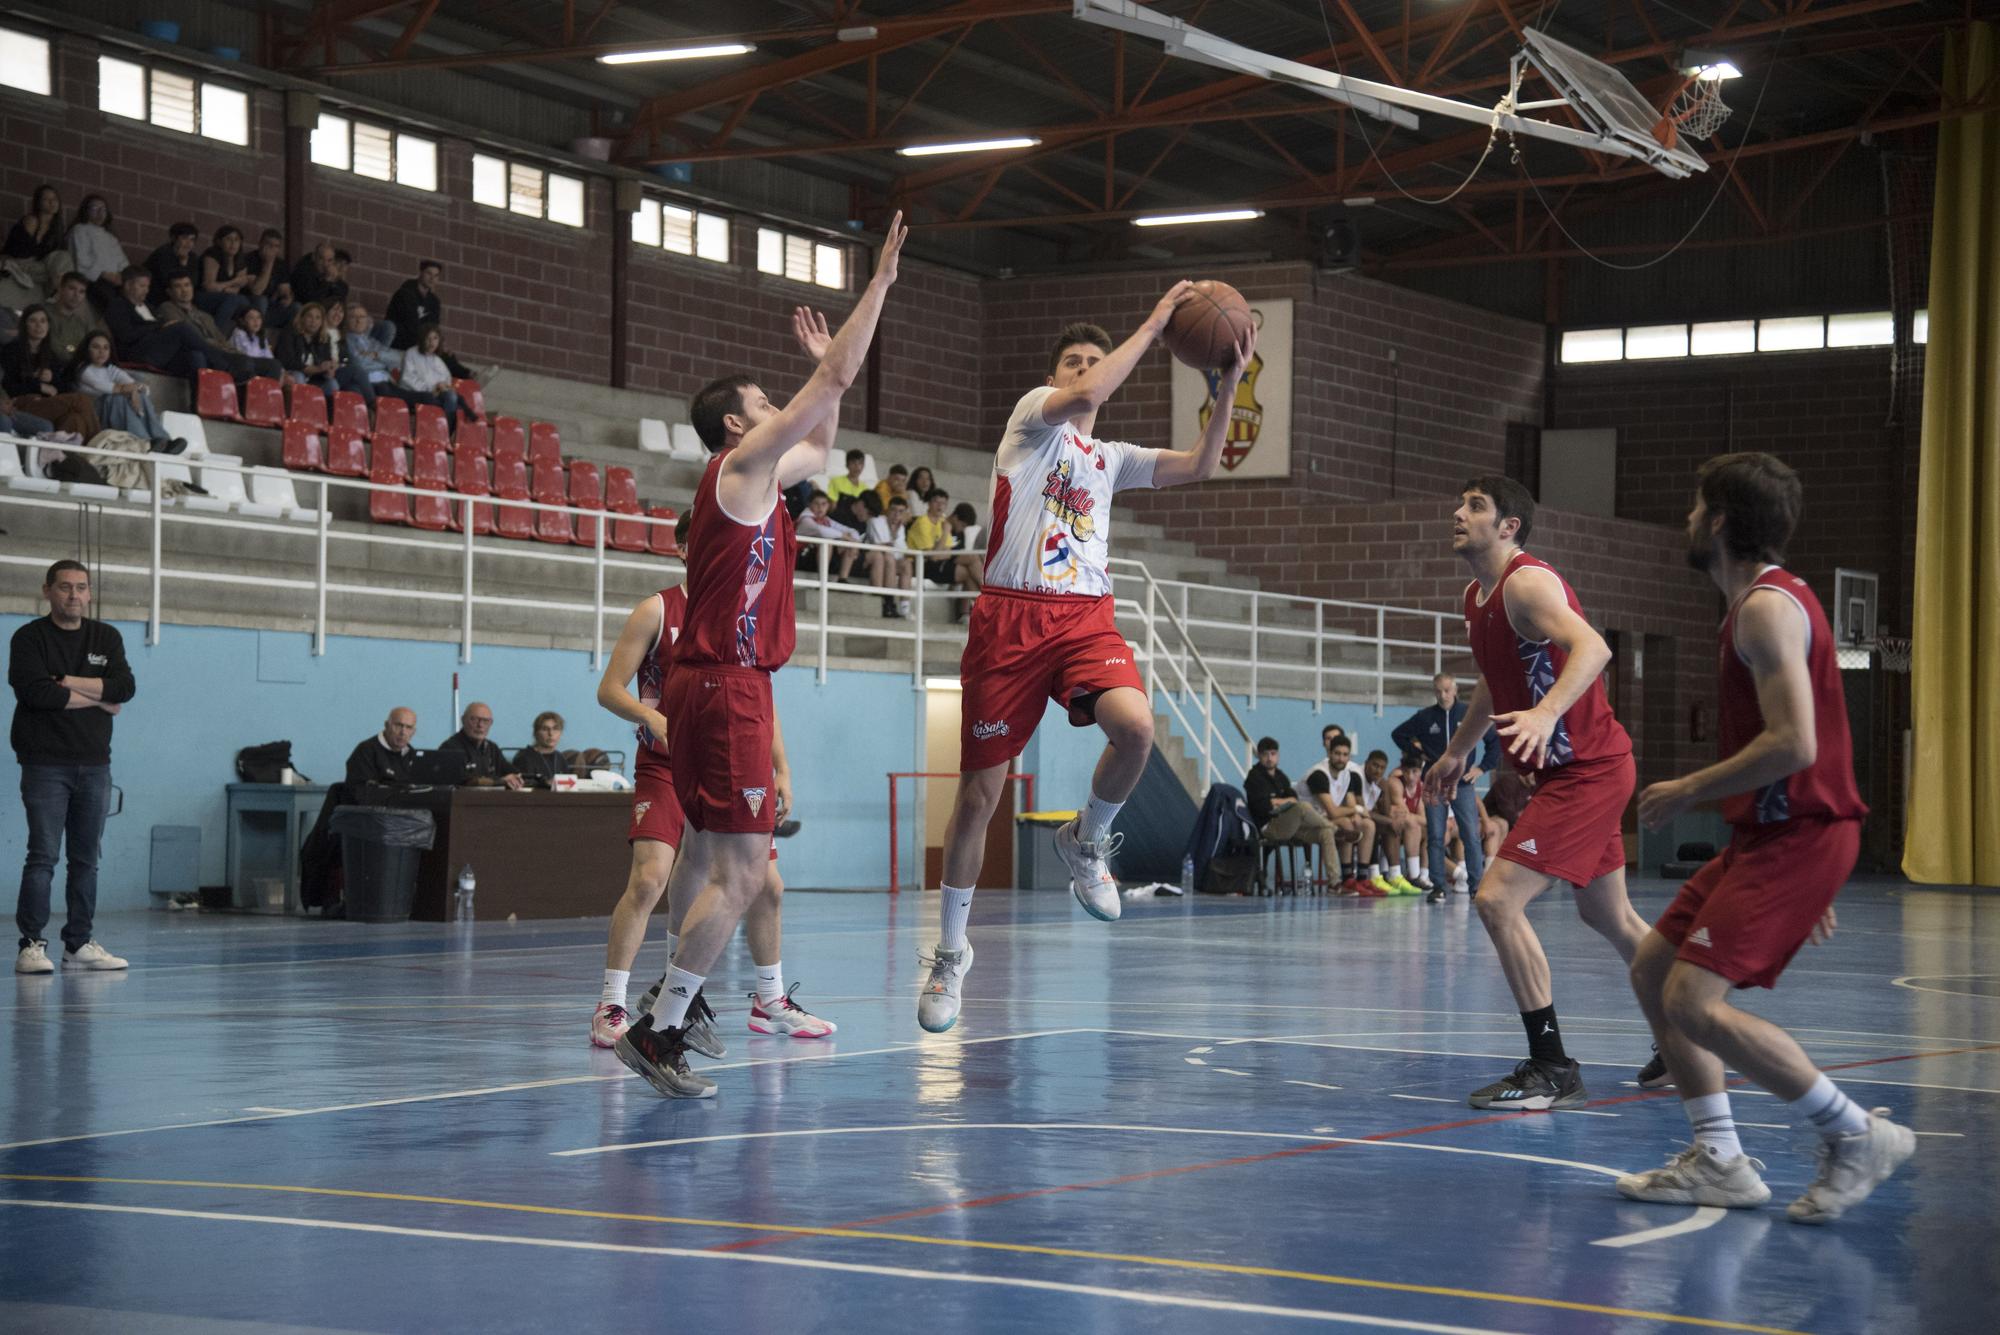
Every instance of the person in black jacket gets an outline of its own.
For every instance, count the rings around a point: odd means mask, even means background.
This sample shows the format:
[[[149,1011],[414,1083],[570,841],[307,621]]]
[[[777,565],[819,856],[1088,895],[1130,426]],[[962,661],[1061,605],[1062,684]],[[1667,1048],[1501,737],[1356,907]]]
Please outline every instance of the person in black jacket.
[[[121,363],[143,363],[194,382],[199,371],[208,367],[207,346],[199,332],[187,323],[165,324],[151,310],[148,304],[152,283],[151,273],[141,266],[127,266],[119,295],[111,301],[104,312],[105,322],[112,335],[117,356]]]
[[[1479,810],[1474,782],[1499,762],[1499,737],[1490,727],[1484,739],[1479,762],[1468,767],[1450,804],[1425,802],[1429,876],[1417,884],[1431,892],[1431,903],[1440,902],[1447,887],[1445,871],[1446,816],[1454,817],[1467,855],[1462,867],[1466,880],[1452,883],[1462,892],[1476,895],[1486,862],[1479,833]],[[1433,679],[1435,704],[1417,712],[1392,731],[1392,742],[1401,750],[1421,753],[1426,770],[1441,756],[1469,707],[1458,699],[1456,679],[1449,673],[1438,673]]]
[[[517,750],[512,760],[513,770],[527,780],[539,780],[542,786],[553,787],[556,775],[571,773],[577,753],[561,751],[559,745],[565,729],[565,719],[556,711],[543,711],[533,720],[534,745]]]
[[[428,324],[442,325],[442,301],[435,287],[443,271],[438,260],[420,260],[418,276],[403,283],[392,296],[387,311],[387,317],[394,329],[391,347],[399,351],[416,345],[421,329]],[[490,379],[463,364],[441,346],[438,353],[454,378]]]
[[[410,744],[418,721],[415,712],[407,707],[395,707],[388,713],[381,733],[359,743],[347,759],[345,770],[345,782],[354,785],[369,783],[406,784],[411,782],[411,766],[416,754]]]
[[[50,567],[41,592],[51,606],[48,616],[23,624],[11,639],[8,679],[17,699],[10,740],[19,762],[28,838],[15,920],[20,934],[17,974],[53,973],[42,934],[48,922],[55,864],[67,836],[66,920],[62,931],[65,970],[104,971],[125,969],[128,964],[92,939],[100,843],[109,803],[112,719],[136,692],[117,629],[87,617],[91,600],[90,572],[80,562],[62,559]]]
[[[1252,818],[1266,841],[1283,842],[1301,838],[1317,841],[1321,849],[1321,871],[1336,880],[1339,861],[1335,828],[1317,808],[1297,798],[1292,781],[1278,766],[1280,746],[1276,740],[1266,736],[1257,742],[1258,764],[1249,771],[1244,780],[1245,799]]]
[[[462,729],[439,746],[438,751],[447,754],[456,753],[466,757],[469,780],[495,780],[516,791],[524,787],[523,781],[498,747],[489,737],[494,717],[490,707],[481,701],[467,704],[461,718]]]

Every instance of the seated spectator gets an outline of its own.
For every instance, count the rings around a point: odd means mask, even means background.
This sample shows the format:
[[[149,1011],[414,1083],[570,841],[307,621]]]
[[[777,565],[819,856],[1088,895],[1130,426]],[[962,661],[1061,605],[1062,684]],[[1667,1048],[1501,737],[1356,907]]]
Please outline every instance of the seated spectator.
[[[346,300],[347,285],[336,276],[337,252],[331,241],[323,241],[294,265],[290,279],[293,300],[300,304],[323,304],[329,300]]]
[[[1513,764],[1502,764],[1493,771],[1491,783],[1483,801],[1482,842],[1490,849],[1497,849],[1519,819],[1533,793],[1533,779],[1514,768]]]
[[[419,333],[426,324],[443,328],[442,302],[436,288],[443,272],[438,260],[420,260],[417,278],[405,281],[392,296],[387,312],[387,320],[394,332],[389,337],[390,347],[403,351],[417,343]],[[454,378],[469,378],[491,383],[500,368],[494,366],[477,373],[460,362],[444,349],[441,340],[439,354]]]
[[[815,489],[811,494],[806,511],[796,519],[796,531],[801,541],[797,569],[804,573],[818,574],[820,548],[807,540],[817,538],[854,542],[862,542],[862,533],[829,517],[831,500],[826,492]],[[860,554],[859,548],[833,549],[838,580],[847,581]]]
[[[257,303],[248,290],[257,274],[250,257],[244,253],[241,229],[227,224],[216,228],[210,248],[199,259],[199,277],[195,301],[221,328],[231,327],[241,311]]]
[[[416,754],[410,744],[418,722],[415,712],[407,707],[395,707],[389,713],[380,733],[359,743],[346,761],[345,782],[349,784],[407,784],[412,782],[411,771]]]
[[[85,197],[69,232],[66,244],[71,253],[74,269],[86,277],[90,301],[102,311],[117,295],[122,285],[124,271],[131,263],[113,230],[113,217],[103,196],[93,194]]]
[[[526,781],[539,782],[540,786],[553,787],[557,775],[571,772],[568,760],[558,747],[566,725],[563,716],[553,711],[544,711],[536,716],[533,725],[533,746],[518,750],[512,760],[512,769]]]
[[[366,395],[372,403],[374,397],[385,393],[412,403],[431,401],[427,397],[404,391],[391,373],[400,371],[403,358],[390,348],[362,303],[351,300],[345,304],[343,319],[337,329],[344,370],[350,368],[368,387]]]
[[[325,323],[327,336],[332,339],[340,357],[340,365],[336,372],[336,381],[339,388],[359,394],[363,399],[372,418],[376,398],[381,389],[370,377],[366,368],[353,358],[345,325],[348,307],[342,302],[330,301],[325,304]]]
[[[89,395],[104,426],[149,440],[156,454],[178,454],[184,452],[188,442],[169,433],[151,399],[148,386],[113,363],[110,334],[100,330],[91,334],[72,364],[71,380],[78,390]]]
[[[277,361],[267,358],[252,358],[235,349],[214,319],[195,300],[194,280],[190,271],[176,270],[169,278],[168,296],[154,305],[155,315],[166,325],[185,324],[195,329],[203,341],[209,367],[226,370],[240,387],[252,376],[279,377],[282,372]]]
[[[187,323],[168,325],[158,319],[147,304],[152,280],[149,272],[141,266],[127,266],[119,295],[105,309],[105,321],[112,335],[118,361],[126,363],[139,363],[196,382],[198,372],[208,366],[206,343],[196,329]]]
[[[350,297],[346,303],[345,331],[347,335],[363,337],[378,345],[387,366],[400,368],[401,359],[394,345],[396,330],[394,323],[386,319],[375,319],[359,298]]]
[[[866,464],[866,453],[857,449],[849,449],[845,457],[846,471],[842,476],[831,477],[825,490],[831,499],[833,518],[854,527],[859,516],[854,506],[854,499],[870,489],[860,480]]]
[[[22,401],[32,415],[49,421],[57,431],[76,433],[85,444],[102,429],[93,404],[88,394],[69,392],[67,366],[56,358],[50,339],[50,319],[45,307],[36,304],[23,311],[19,335],[0,349],[0,387],[11,398]]]
[[[950,583],[950,557],[933,557],[933,553],[951,551],[951,534],[948,524],[950,494],[941,488],[934,488],[923,496],[925,511],[910,521],[905,539],[907,549],[923,555],[923,572],[926,579],[941,583]]]
[[[1244,792],[1251,817],[1265,840],[1276,842],[1304,841],[1317,843],[1321,851],[1321,869],[1329,877],[1335,875],[1340,863],[1334,827],[1317,807],[1299,799],[1290,780],[1279,767],[1280,746],[1274,738],[1264,737],[1257,744],[1258,763],[1245,775]]]
[[[276,359],[276,355],[264,333],[266,321],[264,313],[253,304],[238,315],[235,329],[230,338],[230,347],[243,355],[256,359]]]
[[[453,375],[441,350],[441,333],[435,325],[427,325],[417,331],[416,342],[404,352],[401,376],[401,388],[438,404],[445,412],[449,420],[456,421],[460,410],[460,401],[454,387]]]
[[[1383,854],[1389,865],[1384,879],[1398,895],[1424,893],[1418,881],[1423,874],[1423,853],[1427,840],[1422,776],[1426,761],[1422,751],[1412,749],[1402,753],[1400,769],[1387,774],[1376,810],[1389,817],[1394,837]],[[1396,866],[1395,853],[1400,847],[1403,865]]]
[[[199,263],[196,252],[199,241],[199,230],[193,222],[181,221],[170,225],[168,241],[151,252],[144,264],[153,280],[150,292],[155,299],[164,298],[168,291],[172,274],[183,270],[193,273]]]
[[[337,375],[340,368],[339,350],[324,328],[325,309],[316,302],[304,302],[299,308],[290,327],[280,334],[276,343],[276,358],[287,377],[296,383],[314,385],[322,390],[330,407],[338,386]]]
[[[1325,754],[1294,787],[1295,796],[1316,806],[1335,828],[1336,843],[1350,850],[1345,875],[1329,869],[1328,880],[1342,894],[1380,894],[1362,879],[1362,869],[1373,862],[1376,825],[1361,801],[1364,786],[1362,770],[1351,762],[1352,742],[1337,725],[1328,725],[1321,733]]]
[[[983,586],[984,555],[975,550],[968,551],[968,539],[977,527],[977,513],[969,503],[961,502],[953,510],[949,519],[953,549],[961,553],[952,559],[952,584],[955,590],[976,594]],[[965,619],[971,599],[956,598],[952,600],[952,620],[956,622]]]
[[[871,587],[897,589],[902,596],[885,595],[882,599],[884,617],[911,617],[913,611],[908,593],[912,585],[912,562],[897,554],[905,551],[905,533],[909,516],[908,502],[900,496],[877,513],[883,502],[871,490],[862,493],[861,502],[872,514],[864,531],[866,541],[878,548],[866,553],[866,566]]]
[[[262,312],[269,329],[276,330],[287,326],[297,309],[285,265],[283,233],[276,228],[266,228],[261,234],[258,250],[250,265],[252,277],[244,292]]]
[[[494,717],[489,706],[482,702],[472,702],[466,706],[461,718],[462,728],[438,747],[439,753],[460,755],[465,758],[469,780],[496,781],[513,790],[519,790],[525,785],[497,746],[489,739]]]
[[[889,470],[887,476],[876,484],[875,490],[885,504],[896,496],[907,494],[908,478],[908,470],[903,464],[895,464]]]
[[[913,514],[920,498],[924,497],[937,485],[931,469],[926,466],[919,466],[910,473],[905,491],[911,498],[911,507]]]
[[[73,361],[91,332],[105,331],[105,325],[87,301],[87,282],[81,273],[72,272],[64,276],[59,286],[55,305],[48,310],[51,326],[50,339],[57,356],[64,361]]]
[[[0,434],[30,439],[54,430],[53,424],[29,411],[30,405],[20,404],[4,394],[0,394]]]
[[[9,230],[0,257],[0,305],[15,311],[54,295],[63,276],[74,268],[71,253],[63,248],[66,235],[59,194],[54,186],[45,184],[35,189],[26,212]]]

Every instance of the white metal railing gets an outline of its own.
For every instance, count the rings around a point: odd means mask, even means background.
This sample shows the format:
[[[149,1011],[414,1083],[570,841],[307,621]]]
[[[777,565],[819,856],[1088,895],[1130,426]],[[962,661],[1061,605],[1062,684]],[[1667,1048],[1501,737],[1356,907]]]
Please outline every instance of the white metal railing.
[[[506,500],[243,464],[64,447],[70,452],[124,462],[286,478],[305,495],[297,518],[273,518],[252,502],[249,512],[167,502],[157,484],[143,493],[103,488],[24,489],[0,485],[0,504],[65,509],[89,505],[108,518],[145,523],[146,561],[99,565],[104,572],[143,577],[147,583],[147,644],[160,642],[167,582],[296,591],[310,601],[314,654],[326,653],[329,595],[399,600],[455,609],[461,660],[469,662],[479,637],[478,610],[520,609],[587,618],[592,668],[602,668],[609,572],[643,572],[651,582],[684,569],[676,558],[621,551],[610,545],[611,523],[670,524],[670,520],[530,501]],[[1114,603],[1157,704],[1180,724],[1209,779],[1235,774],[1238,750],[1248,762],[1249,732],[1228,697],[1233,690],[1254,704],[1269,689],[1324,706],[1330,692],[1348,699],[1371,696],[1379,717],[1391,686],[1426,684],[1433,672],[1465,663],[1465,650],[1445,641],[1448,612],[1272,593],[1156,577],[1139,559],[1113,558],[1112,567],[1127,584]],[[913,689],[924,689],[926,648],[955,654],[956,640],[937,639],[932,600],[970,600],[972,592],[923,588],[920,553],[897,551],[896,558],[914,563],[911,619],[834,614],[835,599],[874,610],[869,600],[904,596],[894,588],[844,583],[831,576],[834,551],[886,551],[866,543],[802,537],[818,551],[818,572],[797,578],[795,589],[816,594],[816,606],[801,613],[799,631],[813,637],[815,676],[826,681],[835,635],[869,643],[860,652],[888,664],[907,656]],[[258,533],[295,544],[290,555],[313,569],[311,577],[246,573],[216,559],[167,561],[164,538],[167,527]],[[334,527],[331,501],[336,494],[378,492],[448,500],[460,526],[455,536],[381,523]],[[330,567],[337,548],[456,555],[457,579],[418,588],[335,578]],[[595,541],[588,549],[512,539],[476,540],[471,520],[474,505],[554,512],[596,521]],[[538,561],[590,571],[589,601],[489,591],[509,561]],[[0,553],[0,565],[44,568],[48,556]],[[0,437],[0,449],[36,443]]]

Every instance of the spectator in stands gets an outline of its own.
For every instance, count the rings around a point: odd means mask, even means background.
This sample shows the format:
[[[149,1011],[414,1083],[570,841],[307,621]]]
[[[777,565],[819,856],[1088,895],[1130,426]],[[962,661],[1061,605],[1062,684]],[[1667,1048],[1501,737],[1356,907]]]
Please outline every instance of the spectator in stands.
[[[230,347],[243,355],[259,359],[276,359],[276,355],[265,333],[266,317],[254,304],[241,312],[237,318],[236,327],[230,338]]]
[[[112,363],[112,347],[109,333],[101,330],[92,333],[72,363],[71,382],[82,392],[89,395],[102,422],[109,429],[123,431],[150,441],[155,454],[180,454],[186,450],[186,439],[171,436],[151,399],[148,386]]]
[[[349,292],[348,273],[353,261],[351,254],[343,249],[336,249],[334,257],[333,280],[340,292],[341,299],[344,301]]]
[[[244,291],[262,311],[267,326],[274,330],[287,326],[295,313],[296,305],[285,267],[283,233],[276,228],[265,228],[261,235],[258,250],[251,264],[252,278]]]
[[[928,466],[919,466],[910,473],[906,489],[909,496],[913,498],[922,498],[937,485],[931,470]],[[914,512],[917,500],[912,498],[911,507]]]
[[[876,484],[875,490],[886,506],[888,501],[899,495],[907,495],[909,473],[905,465],[895,464],[889,470],[887,475]]]
[[[911,551],[924,554],[924,577],[941,582],[949,582],[949,570],[933,570],[933,566],[947,566],[949,558],[932,559],[931,553],[951,550],[949,522],[950,494],[941,488],[934,488],[923,496],[925,511],[911,520],[905,538],[906,545]]]
[[[416,712],[407,707],[397,707],[390,710],[380,733],[359,743],[346,761],[345,782],[354,785],[369,783],[388,784],[406,784],[411,782],[411,768],[415,755],[411,743],[417,724]]]
[[[324,329],[325,310],[319,303],[307,301],[300,305],[292,324],[279,335],[276,344],[277,360],[288,377],[295,383],[315,385],[322,390],[330,407],[338,386],[337,375],[340,368],[339,351]]]
[[[257,275],[251,257],[244,253],[241,229],[225,223],[214,231],[210,248],[200,256],[196,303],[222,328],[231,327],[241,311],[258,302],[248,290]]]
[[[441,406],[450,420],[457,421],[461,402],[455,390],[453,376],[441,351],[442,334],[435,325],[426,325],[418,330],[415,343],[404,351],[400,387]]]
[[[565,727],[564,717],[554,711],[544,711],[537,715],[533,723],[533,745],[516,751],[511,766],[526,782],[539,781],[541,786],[552,787],[557,774],[570,773],[570,767],[559,746]]]
[[[976,594],[983,586],[984,556],[970,549],[978,526],[977,513],[969,503],[961,502],[953,510],[948,521],[951,532],[953,549],[959,554],[952,558],[952,585],[956,590]],[[956,598],[951,600],[953,622],[963,621],[970,606],[971,599]]]
[[[155,306],[156,317],[168,325],[185,324],[195,329],[203,341],[209,367],[226,370],[240,387],[252,376],[280,377],[282,369],[275,359],[250,357],[234,348],[215,320],[197,303],[192,272],[182,269],[170,274],[167,297]]]
[[[1351,850],[1345,876],[1329,868],[1328,880],[1346,894],[1376,893],[1361,880],[1362,867],[1373,861],[1376,825],[1362,802],[1364,783],[1361,769],[1351,763],[1352,742],[1336,724],[1322,729],[1322,744],[1326,757],[1314,765],[1294,787],[1294,795],[1318,808],[1335,829],[1336,843]]]
[[[49,606],[49,615],[23,623],[11,638],[8,678],[18,700],[10,734],[20,767],[27,840],[15,920],[20,936],[16,974],[53,973],[41,934],[48,922],[53,878],[57,858],[67,844],[66,920],[63,930],[65,972],[122,970],[128,965],[93,940],[100,844],[111,791],[110,753],[113,717],[135,696],[135,682],[116,628],[89,618],[91,588],[88,568],[74,560],[61,560],[50,567],[41,591]]]
[[[819,547],[807,540],[820,538],[859,543],[863,536],[858,530],[830,518],[831,499],[825,491],[813,489],[806,510],[796,521],[796,531],[801,541],[797,570],[815,575],[819,570]],[[847,582],[861,553],[858,548],[833,549],[838,579]]]
[[[1301,839],[1317,843],[1321,851],[1321,870],[1328,877],[1336,876],[1340,863],[1334,826],[1318,808],[1299,799],[1288,776],[1279,768],[1280,748],[1276,740],[1266,736],[1257,742],[1258,763],[1245,775],[1244,792],[1251,818],[1266,841],[1283,842]]]
[[[87,394],[68,392],[68,366],[56,357],[50,339],[51,323],[46,307],[32,304],[22,315],[19,335],[0,349],[0,387],[12,398],[23,401],[34,415],[48,420],[57,431],[76,433],[85,444],[102,429],[91,399]]]
[[[351,300],[344,307],[344,318],[340,328],[340,347],[344,368],[350,368],[368,386],[364,393],[372,405],[375,396],[385,393],[410,403],[435,402],[433,398],[403,389],[392,376],[392,371],[400,371],[404,358],[390,349],[362,302]]]
[[[120,293],[105,309],[105,321],[111,332],[119,362],[141,363],[195,383],[199,371],[207,367],[206,344],[197,330],[187,324],[166,325],[154,315],[147,303],[152,281],[149,271],[142,267],[129,265],[124,271]]]
[[[294,301],[301,304],[321,304],[333,299],[344,300],[347,293],[346,285],[336,277],[336,249],[330,241],[323,241],[299,260],[291,272],[290,285]]]
[[[48,311],[51,324],[50,339],[58,357],[65,361],[74,360],[90,333],[106,330],[103,322],[91,307],[87,298],[88,283],[82,273],[72,272],[64,276],[59,286],[55,304]]]
[[[65,242],[65,230],[59,193],[53,185],[38,185],[30,200],[28,210],[9,230],[0,257],[0,304],[13,311],[54,295],[62,277],[74,267],[70,252],[62,248]]]
[[[372,419],[377,394],[381,391],[370,376],[366,367],[354,359],[345,326],[348,308],[345,303],[338,301],[324,302],[326,332],[337,350],[340,360],[335,376],[338,388],[360,394]]]
[[[4,394],[0,394],[0,433],[29,439],[54,430],[53,424],[28,410],[32,405],[17,402]],[[4,529],[0,529],[0,534],[4,534]]]
[[[866,563],[871,587],[897,589],[900,596],[885,595],[882,600],[884,617],[910,617],[913,609],[908,594],[912,584],[912,562],[899,554],[906,550],[905,538],[909,515],[908,502],[899,496],[879,513],[873,513],[883,504],[871,490],[861,496],[861,504],[872,513],[865,530],[866,540],[876,548],[867,552]]]
[[[462,755],[465,759],[469,778],[500,782],[510,789],[519,790],[525,785],[497,746],[489,739],[494,717],[490,707],[483,702],[472,702],[466,706],[461,718],[462,729],[439,746],[439,753]]]
[[[166,297],[173,273],[184,270],[192,274],[199,264],[196,252],[199,241],[199,230],[193,222],[182,221],[171,224],[168,241],[150,253],[145,263],[153,281],[149,293],[157,300]]]
[[[1457,794],[1450,803],[1433,803],[1426,808],[1429,861],[1434,870],[1443,866],[1447,815],[1453,817],[1468,851],[1466,867],[1470,886],[1475,892],[1484,867],[1484,857],[1480,849],[1475,781],[1499,761],[1498,731],[1488,728],[1479,763],[1470,766],[1461,779]],[[1449,673],[1438,673],[1433,679],[1435,704],[1417,712],[1392,732],[1392,740],[1401,750],[1417,750],[1423,757],[1426,768],[1440,757],[1466,711],[1467,704],[1458,700],[1456,679]],[[1442,879],[1430,887],[1435,896],[1443,893]],[[1443,877],[1440,869],[1433,879]]]
[[[124,270],[131,264],[126,252],[112,229],[114,220],[103,196],[92,194],[84,198],[66,240],[75,270],[86,276],[91,300],[101,311],[117,296],[122,285]]]
[[[826,490],[832,502],[835,520],[852,525],[857,516],[854,507],[855,499],[870,488],[861,481],[866,463],[866,454],[858,449],[849,449],[845,456],[845,474],[830,478]]]
[[[392,296],[387,312],[387,321],[393,329],[389,344],[399,351],[416,344],[420,330],[426,325],[443,326],[442,300],[436,289],[443,270],[438,261],[426,259],[419,262],[418,277],[405,281]],[[478,379],[489,384],[501,369],[491,365],[478,373],[459,361],[441,345],[439,354],[454,378]]]

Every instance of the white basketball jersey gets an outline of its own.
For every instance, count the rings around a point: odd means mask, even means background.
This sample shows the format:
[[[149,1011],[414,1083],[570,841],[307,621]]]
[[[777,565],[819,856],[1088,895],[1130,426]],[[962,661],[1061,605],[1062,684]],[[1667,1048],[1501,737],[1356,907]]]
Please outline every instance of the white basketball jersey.
[[[986,585],[1034,592],[1099,597],[1112,591],[1107,562],[1110,502],[1116,491],[1151,487],[1158,450],[1082,436],[1072,423],[1045,425],[1041,410],[1055,388],[1043,387],[1029,391],[1016,405],[995,458],[985,576]]]
[[[1351,785],[1366,785],[1359,768],[1350,762],[1338,774],[1334,771],[1330,760],[1321,760],[1294,784],[1295,795],[1303,802],[1312,803],[1313,797],[1310,786],[1311,775],[1317,773],[1327,776],[1331,798],[1336,805],[1343,803]]]

